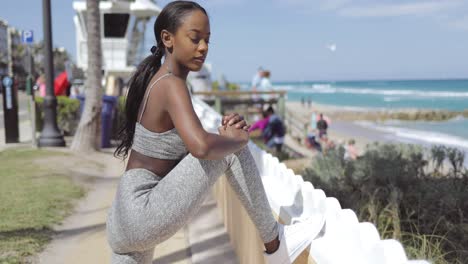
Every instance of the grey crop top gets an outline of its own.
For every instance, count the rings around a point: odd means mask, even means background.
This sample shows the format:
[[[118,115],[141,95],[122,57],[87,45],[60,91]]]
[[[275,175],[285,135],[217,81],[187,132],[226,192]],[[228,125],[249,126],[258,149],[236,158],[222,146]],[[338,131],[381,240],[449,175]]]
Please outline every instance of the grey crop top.
[[[166,73],[153,82],[150,86],[144,97],[144,105],[135,127],[135,133],[134,135],[132,149],[146,156],[154,158],[170,160],[177,160],[183,158],[188,152],[184,143],[178,134],[176,128],[163,132],[159,133],[148,130],[141,123],[141,119],[145,110],[149,95],[151,90],[159,80],[172,74],[170,73]]]

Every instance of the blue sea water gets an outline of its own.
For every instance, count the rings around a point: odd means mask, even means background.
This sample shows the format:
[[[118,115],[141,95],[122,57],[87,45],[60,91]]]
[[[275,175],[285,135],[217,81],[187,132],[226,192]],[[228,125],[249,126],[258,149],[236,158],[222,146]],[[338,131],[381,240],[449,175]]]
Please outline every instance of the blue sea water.
[[[468,109],[468,79],[466,80],[430,80],[378,81],[357,81],[335,82],[293,82],[275,83],[275,88],[288,90],[288,100],[295,101],[299,101],[303,98],[325,104],[370,108],[407,108],[461,110]]]
[[[436,109],[458,111],[468,110],[468,79],[455,79],[451,80],[396,80],[317,82],[280,82],[274,83],[274,88],[280,90],[287,90],[288,101],[310,100],[321,104],[335,105],[343,107],[348,107],[371,111],[377,109]],[[440,144],[460,148],[468,154],[468,119],[461,116],[448,121],[438,122],[407,122],[394,120],[383,123],[361,122],[356,122],[356,124],[392,135],[402,142],[412,142],[427,145]]]

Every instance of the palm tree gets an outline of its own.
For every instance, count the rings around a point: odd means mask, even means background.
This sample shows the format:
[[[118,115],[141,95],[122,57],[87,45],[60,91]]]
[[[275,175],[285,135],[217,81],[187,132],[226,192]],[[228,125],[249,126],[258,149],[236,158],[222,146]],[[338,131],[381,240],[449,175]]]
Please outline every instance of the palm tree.
[[[100,136],[102,103],[102,89],[101,85],[102,73],[102,56],[100,32],[100,21],[99,0],[86,0],[87,8],[87,16],[86,20],[87,28],[87,45],[88,61],[86,85],[85,95],[86,99],[82,116],[71,146],[72,150],[87,152],[100,149]]]

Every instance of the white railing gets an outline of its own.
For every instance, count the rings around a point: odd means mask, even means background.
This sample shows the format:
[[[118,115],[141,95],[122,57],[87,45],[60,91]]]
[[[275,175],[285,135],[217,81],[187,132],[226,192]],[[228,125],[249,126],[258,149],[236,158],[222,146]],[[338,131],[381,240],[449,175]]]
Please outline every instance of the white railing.
[[[367,264],[428,264],[429,262],[422,260],[408,260],[401,243],[393,239],[381,240],[376,228],[372,223],[364,222],[359,222],[355,212],[349,209],[342,209],[338,200],[333,197],[327,197],[322,189],[315,189],[312,183],[303,180],[302,176],[296,175],[275,157],[257,147],[254,143],[250,142],[249,147],[256,162],[272,209],[282,222],[289,223],[298,217],[311,216],[318,212],[326,214],[326,231],[324,236],[315,240],[311,246],[305,263],[330,264],[352,263]],[[198,98],[194,98],[193,102],[195,110],[206,130],[217,133],[217,128],[221,122],[221,115]]]

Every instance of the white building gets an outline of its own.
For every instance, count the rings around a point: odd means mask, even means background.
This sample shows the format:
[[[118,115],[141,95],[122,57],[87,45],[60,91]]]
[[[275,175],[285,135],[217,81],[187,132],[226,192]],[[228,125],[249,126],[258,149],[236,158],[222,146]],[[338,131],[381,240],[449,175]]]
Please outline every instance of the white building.
[[[140,58],[137,58],[138,51],[143,44],[146,25],[150,19],[160,14],[161,8],[153,2],[149,0],[136,0],[133,2],[113,0],[115,1],[102,1],[99,6],[101,15],[101,36],[103,56],[103,69],[106,76],[119,77],[127,78],[133,72],[137,63]],[[82,1],[73,1],[73,7],[76,12],[74,18],[74,22],[76,31],[77,59],[77,66],[86,71],[87,67],[87,43],[86,20],[86,2]]]
[[[9,50],[8,47],[8,26],[7,22],[1,19],[0,20],[0,76],[2,76],[8,74]]]

